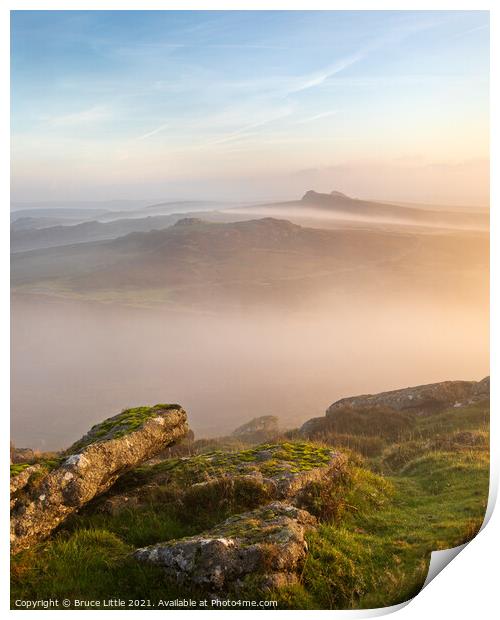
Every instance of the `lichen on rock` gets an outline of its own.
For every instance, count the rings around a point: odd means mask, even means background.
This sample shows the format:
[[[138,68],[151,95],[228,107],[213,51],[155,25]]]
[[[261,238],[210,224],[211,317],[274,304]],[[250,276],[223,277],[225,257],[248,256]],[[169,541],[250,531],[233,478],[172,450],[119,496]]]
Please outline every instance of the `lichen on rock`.
[[[307,553],[306,532],[315,527],[317,521],[310,513],[283,502],[276,501],[254,510],[230,518],[213,528],[199,535],[154,545],[137,550],[134,555],[137,560],[155,564],[163,567],[168,575],[181,583],[189,582],[215,592],[244,587],[249,577],[254,584],[263,589],[273,587],[278,584],[295,582]]]
[[[116,513],[134,503],[148,500],[148,493],[154,494],[158,487],[176,488],[191,504],[203,497],[203,493],[213,496],[242,492],[253,496],[254,502],[248,502],[244,509],[252,508],[260,504],[274,500],[291,499],[310,482],[319,480],[327,476],[333,466],[340,467],[345,460],[345,455],[330,448],[303,441],[266,444],[262,444],[253,448],[232,452],[215,451],[210,453],[175,459],[171,459],[152,465],[145,465],[133,471],[123,480],[124,484],[130,479],[130,486],[123,492],[113,493],[102,506],[105,511]]]
[[[462,406],[489,399],[489,391],[490,381],[489,376],[480,381],[448,381],[411,387],[374,394],[363,395],[340,399],[331,405],[326,412],[326,416],[335,416],[337,410],[349,408],[389,407],[397,411],[410,412],[417,414],[428,414],[433,411],[439,411],[454,406]]]
[[[401,433],[411,428],[419,417],[436,414],[450,408],[460,408],[474,404],[488,401],[490,392],[490,378],[486,377],[480,381],[448,381],[411,387],[373,394],[367,394],[339,399],[329,406],[324,417],[317,417],[306,421],[298,431],[298,436],[306,438],[320,438],[333,433],[350,433],[367,436],[383,434],[395,440],[399,439]]]
[[[182,410],[181,406],[177,404],[158,404],[152,407],[147,406],[125,409],[121,413],[107,419],[93,426],[88,433],[66,450],[66,454],[72,454],[79,451],[89,444],[107,440],[121,438],[138,429],[149,419],[159,416],[160,421],[162,418],[161,412],[168,410]]]
[[[11,548],[14,553],[26,548],[45,537],[69,515],[80,508],[93,498],[109,489],[119,476],[153,456],[160,451],[184,437],[188,430],[186,412],[177,405],[157,405],[153,407],[143,407],[125,411],[95,426],[80,440],[64,453],[60,460],[47,461],[23,469],[11,479]]]

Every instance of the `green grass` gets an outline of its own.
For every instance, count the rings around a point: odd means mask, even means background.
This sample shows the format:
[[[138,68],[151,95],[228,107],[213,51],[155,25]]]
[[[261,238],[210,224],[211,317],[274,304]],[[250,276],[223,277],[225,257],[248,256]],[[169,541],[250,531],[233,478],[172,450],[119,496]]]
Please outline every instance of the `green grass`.
[[[64,526],[64,535],[88,529],[95,529],[109,531],[134,548],[145,546],[156,543],[193,534],[197,531],[196,527],[187,523],[185,519],[178,517],[172,508],[164,505],[159,504],[133,509],[126,509],[114,515],[102,512],[77,514],[72,516]]]
[[[40,465],[42,469],[32,474],[30,479],[40,478],[40,476],[45,475],[60,465],[60,463],[64,460],[63,457],[58,457],[54,458],[37,458],[30,462],[22,463],[15,463],[10,465],[10,476],[16,476],[32,465]]]
[[[11,464],[10,465],[10,476],[16,476],[26,469],[32,465],[32,463],[13,463]]]
[[[436,433],[443,434],[448,434],[460,430],[472,430],[487,429],[489,425],[489,403],[482,402],[464,407],[448,409],[440,413],[418,417],[413,432],[415,436],[426,437],[433,437]]]
[[[146,596],[154,597],[154,599],[176,597],[173,585],[166,582],[160,569],[140,564],[130,557],[133,547],[111,532],[101,529],[81,529],[68,536],[58,535],[52,543],[25,552],[12,561],[13,597],[17,599],[69,599],[104,600],[118,596],[127,599],[142,599]]]
[[[249,590],[247,597],[277,599],[280,608],[306,609],[365,608],[393,605],[412,597],[419,591],[425,579],[431,551],[455,546],[472,538],[480,527],[487,504],[489,477],[487,410],[483,404],[417,418],[404,442],[396,444],[387,441],[384,451],[367,460],[351,455],[349,462],[349,476],[337,487],[313,489],[307,498],[322,520],[318,530],[307,535],[309,551],[301,576],[300,584],[265,595]],[[169,582],[159,569],[138,564],[129,557],[134,548],[195,534],[213,526],[231,514],[266,502],[266,496],[257,497],[255,488],[226,487],[219,489],[202,486],[190,495],[185,489],[209,469],[221,476],[220,485],[230,485],[234,473],[259,463],[274,469],[281,462],[302,471],[327,459],[331,449],[321,445],[289,441],[236,452],[214,452],[185,459],[171,459],[155,466],[138,468],[117,484],[123,489],[144,487],[144,495],[139,506],[111,515],[101,511],[99,502],[90,505],[80,514],[72,516],[51,540],[12,559],[12,598],[72,598],[103,599],[115,596],[156,600],[177,597],[205,598],[206,594]],[[181,500],[172,483],[173,475],[187,500]],[[258,462],[256,457],[264,450],[270,453],[270,459]]]
[[[480,527],[486,509],[489,479],[488,453],[446,453],[442,452],[419,458],[400,475],[387,478],[393,485],[395,490],[391,500],[380,505],[378,510],[365,510],[350,512],[340,526],[325,524],[316,532],[308,536],[310,552],[304,568],[303,585],[277,593],[282,607],[299,608],[367,608],[393,605],[409,599],[419,591],[425,579],[431,551],[453,547],[471,539]]]
[[[170,459],[151,466],[139,467],[124,477],[117,487],[125,489],[136,486],[155,479],[164,483],[186,486],[223,476],[247,474],[258,472],[267,477],[277,477],[288,472],[297,473],[328,465],[332,459],[333,453],[331,448],[309,442],[289,442],[262,444],[252,448],[229,452],[219,450],[196,455],[188,458],[178,458]]]

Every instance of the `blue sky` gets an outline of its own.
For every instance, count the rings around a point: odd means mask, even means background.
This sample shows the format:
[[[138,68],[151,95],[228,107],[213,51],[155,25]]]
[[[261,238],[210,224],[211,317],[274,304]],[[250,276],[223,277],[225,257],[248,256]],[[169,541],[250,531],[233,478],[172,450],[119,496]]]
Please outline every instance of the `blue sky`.
[[[235,198],[240,200],[291,197],[312,186],[323,191],[335,188],[365,197],[471,204],[487,203],[488,131],[489,20],[486,12],[431,11],[319,12],[288,11],[184,12],[154,11],[19,11],[12,13],[12,200],[147,198]]]

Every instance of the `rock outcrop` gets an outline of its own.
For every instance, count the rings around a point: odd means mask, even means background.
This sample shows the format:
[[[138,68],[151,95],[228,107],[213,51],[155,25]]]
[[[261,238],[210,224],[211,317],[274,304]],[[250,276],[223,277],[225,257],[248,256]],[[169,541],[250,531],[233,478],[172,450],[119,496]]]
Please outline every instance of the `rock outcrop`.
[[[249,507],[274,500],[292,501],[308,484],[330,477],[345,466],[346,455],[327,447],[323,447],[304,442],[263,444],[250,449],[234,452],[215,452],[162,462],[142,467],[140,472],[132,472],[122,481],[127,490],[122,493],[119,488],[102,498],[100,507],[103,511],[116,514],[123,509],[143,503],[149,503],[155,496],[158,488],[168,487],[177,490],[179,500],[187,499],[194,503],[206,492],[210,491],[212,498],[221,495],[221,500],[227,500],[228,494],[244,489],[253,501]]]
[[[329,430],[329,420],[324,416],[309,419],[301,426],[298,432],[301,437],[309,438],[318,437],[325,431]]]
[[[45,461],[23,468],[17,464],[11,483],[13,509],[11,513],[11,546],[14,553],[26,548],[47,536],[69,515],[80,508],[96,496],[108,490],[121,474],[140,464],[168,446],[183,438],[188,431],[186,412],[178,405],[160,405],[127,410],[95,426],[81,439],[74,444],[61,456],[51,461]]]
[[[380,393],[374,395],[370,394],[341,399],[332,404],[326,411],[326,416],[334,416],[337,410],[349,408],[355,409],[379,407],[388,407],[397,411],[408,412],[419,414],[426,414],[452,407],[463,406],[489,398],[489,376],[478,382],[472,381],[448,381],[411,387]]]
[[[44,470],[41,464],[28,464],[28,463],[13,471],[11,466],[10,489],[10,508],[13,509],[17,503],[18,499],[18,492],[22,490],[28,483],[31,477]]]
[[[221,490],[221,500],[228,502],[234,487],[241,483],[244,492],[239,496],[252,497],[252,503],[247,510],[196,536],[160,543],[136,551],[135,558],[162,566],[169,577],[174,578],[180,583],[189,583],[203,588],[215,596],[221,592],[234,592],[250,583],[259,589],[272,588],[296,582],[307,551],[304,534],[316,525],[316,517],[302,508],[308,490],[318,483],[342,484],[342,477],[347,465],[346,456],[329,448],[302,442],[285,442],[280,444],[264,444],[254,448],[233,453],[212,453],[181,460],[174,466],[169,466],[164,478],[157,478],[156,485],[176,485],[175,480],[182,481],[190,507],[199,505],[205,495],[213,503],[217,492]],[[123,496],[123,506],[137,503],[137,497]],[[147,472],[147,479],[151,481],[151,472]]]
[[[277,416],[268,415],[255,418],[237,428],[233,431],[232,436],[237,438],[244,442],[253,443],[260,443],[274,439],[279,433],[279,425]]]
[[[339,399],[327,408],[325,417],[312,418],[303,424],[299,431],[299,436],[310,438],[322,436],[329,433],[338,433],[361,432],[366,435],[378,434],[382,425],[386,434],[390,434],[391,428],[395,437],[406,428],[410,430],[415,416],[428,415],[454,407],[463,407],[490,399],[490,378],[486,377],[481,381],[445,381],[373,394],[366,394]]]
[[[308,512],[282,502],[273,502],[255,510],[232,517],[210,530],[196,536],[154,545],[137,550],[134,555],[138,560],[162,566],[168,575],[181,583],[189,582],[205,588],[213,593],[241,588],[248,579],[252,579],[252,584],[264,588],[276,587],[295,582],[307,552],[305,533],[316,525],[316,519]]]
[[[360,433],[364,435],[379,435],[381,425],[384,430],[384,434],[388,436],[392,433],[395,439],[405,430],[410,430],[415,421],[415,416],[430,415],[453,407],[457,408],[488,400],[490,379],[487,377],[480,381],[448,381],[411,387],[390,391],[344,398],[333,403],[326,411],[326,416],[313,418],[305,422],[299,430],[299,436],[306,438],[318,438],[330,433]]]
[[[305,203],[319,204],[329,206],[333,206],[338,202],[347,204],[355,202],[356,200],[339,191],[333,191],[328,194],[317,192],[313,190],[309,190],[302,196],[301,201]]]
[[[19,448],[11,447],[11,463],[24,463],[33,461],[36,457],[34,450],[30,448]]]

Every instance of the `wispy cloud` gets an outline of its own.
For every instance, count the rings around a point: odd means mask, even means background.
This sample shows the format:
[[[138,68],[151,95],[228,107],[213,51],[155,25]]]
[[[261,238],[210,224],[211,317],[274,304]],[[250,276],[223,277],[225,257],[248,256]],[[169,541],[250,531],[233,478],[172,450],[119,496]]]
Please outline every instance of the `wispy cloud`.
[[[173,125],[169,122],[161,125],[146,133],[137,137],[135,140],[138,141],[144,140],[153,136],[171,127]]]
[[[203,145],[204,146],[209,146],[218,145],[238,140],[249,135],[253,135],[253,130],[259,128],[286,117],[290,115],[292,111],[290,107],[289,107],[269,117],[244,126],[237,130],[227,134],[220,138]]]
[[[484,24],[477,26],[456,34],[454,36],[450,37],[450,39],[454,39],[463,37],[478,31],[485,30],[489,30],[489,24]]]
[[[326,80],[363,59],[365,55],[363,52],[359,52],[342,59],[324,68],[297,79],[295,84],[292,84],[288,91],[289,94],[291,94],[322,85]]]
[[[112,114],[109,106],[97,105],[77,112],[45,118],[49,125],[53,127],[70,128],[68,127],[90,124],[111,119]]]
[[[312,122],[335,115],[336,113],[337,115],[337,110],[329,110],[331,111],[327,111],[320,113],[301,119],[296,122],[299,124]]]

